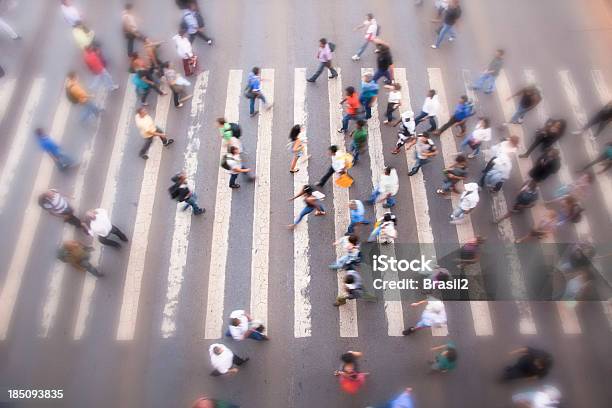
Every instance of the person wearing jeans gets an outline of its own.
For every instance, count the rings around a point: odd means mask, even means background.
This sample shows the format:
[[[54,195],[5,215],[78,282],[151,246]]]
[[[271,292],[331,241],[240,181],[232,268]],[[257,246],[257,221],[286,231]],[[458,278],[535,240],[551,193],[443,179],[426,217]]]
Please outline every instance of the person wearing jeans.
[[[59,169],[63,171],[74,164],[74,160],[65,154],[63,152],[59,146],[48,136],[42,128],[37,128],[35,131],[38,141],[40,147],[51,156]]]
[[[310,185],[304,185],[301,191],[295,196],[288,201],[292,201],[300,197],[304,196],[304,200],[305,206],[300,213],[293,223],[288,226],[291,229],[295,228],[301,221],[304,217],[314,211],[316,216],[321,216],[325,215],[325,210],[322,204],[320,199],[314,194],[315,192],[314,188]]]
[[[330,73],[329,79],[337,78],[338,74],[332,65],[332,59],[333,55],[330,46],[325,38],[321,38],[319,42],[319,46],[316,57],[319,62],[318,68],[312,76],[307,79],[308,82],[314,83],[319,76],[327,67]]]
[[[374,205],[378,200],[379,196],[383,196],[382,200],[385,200],[384,208],[392,208],[396,203],[395,195],[396,195],[399,189],[399,181],[397,172],[392,166],[386,166],[380,180],[380,183],[374,189],[367,203],[370,205]]]
[[[449,38],[449,41],[454,41],[456,34],[453,27],[461,15],[461,9],[459,5],[459,0],[451,0],[448,7],[445,11],[443,17],[443,24],[440,28],[438,34],[435,44],[431,45],[431,48],[435,49],[439,48],[442,42],[448,34]]]
[[[183,171],[170,178],[174,184],[169,188],[169,190],[171,197],[179,202],[184,202],[183,211],[184,211],[191,206],[195,215],[199,215],[204,213],[206,210],[198,206],[196,194],[191,191],[187,183],[187,178],[186,173]]]
[[[457,207],[453,211],[450,216],[450,223],[459,223],[463,221],[466,214],[469,214],[477,205],[479,201],[479,187],[477,183],[466,183],[464,186],[464,191],[461,195]]]
[[[229,148],[226,158],[227,165],[231,174],[230,176],[229,185],[230,188],[235,189],[240,188],[240,185],[236,183],[239,174],[244,173],[248,174],[252,170],[249,168],[245,168],[242,162],[239,149],[237,146],[233,145]],[[252,176],[251,179],[255,179]]]
[[[331,165],[321,179],[316,184],[317,188],[318,187],[324,186],[331,176],[335,173],[341,173],[345,171],[346,164],[344,152],[339,151],[338,147],[335,145],[331,145],[328,150],[332,160],[332,164]]]
[[[487,68],[480,76],[474,84],[473,83],[472,89],[477,91],[482,90],[486,94],[492,93],[495,87],[495,82],[503,66],[504,50],[502,49],[498,49],[493,60],[489,64]]]
[[[342,126],[338,129],[338,133],[343,133],[347,132],[350,120],[358,120],[361,116],[359,112],[360,107],[359,96],[354,87],[350,86],[345,89],[345,95],[344,100],[340,101],[340,105],[347,104],[346,111],[342,119]]]
[[[366,120],[371,118],[372,114],[371,110],[372,104],[376,101],[379,89],[377,83],[373,81],[372,74],[368,73],[364,75],[361,85],[361,94],[359,100],[361,104],[365,110],[365,118]]]
[[[365,28],[366,30],[364,37],[364,41],[362,45],[357,52],[352,58],[353,61],[358,61],[370,42],[374,40],[377,36],[379,32],[379,27],[372,13],[368,13],[366,16],[366,20],[361,24],[353,29],[355,31]]]
[[[107,211],[101,208],[91,210],[86,213],[86,218],[88,222],[89,234],[93,237],[97,236],[100,243],[119,249],[121,244],[109,238],[112,234],[116,236],[122,241],[127,243],[128,239],[124,233],[117,227],[110,222]]]
[[[356,224],[362,224],[366,225],[371,223],[365,217],[365,208],[363,204],[360,200],[350,200],[349,204],[350,222],[347,231],[348,234],[353,234]]]
[[[80,119],[82,123],[89,119],[91,117],[97,117],[101,111],[91,100],[90,96],[79,82],[75,72],[72,71],[68,73],[65,85],[67,95],[70,102],[83,106]]]
[[[515,97],[520,97],[516,112],[514,114],[511,119],[509,123],[514,124],[522,124],[525,114],[530,111],[534,108],[541,102],[542,98],[540,91],[538,90],[536,86],[530,85],[520,90],[507,99],[508,100]]]
[[[416,139],[413,139],[407,144],[406,149],[408,149],[415,145],[415,163],[413,167],[409,172],[408,175],[411,176],[417,173],[422,166],[428,163],[430,158],[434,157],[438,153],[435,145],[426,132],[422,134],[418,135]]]
[[[255,116],[259,111],[255,109],[255,103],[256,99],[260,99],[263,105],[267,105],[267,109],[270,109],[272,105],[267,103],[266,99],[262,92],[261,87],[260,67],[254,67],[249,74],[247,81],[247,85],[246,94],[249,99],[249,113],[251,117]]]
[[[466,131],[465,121],[474,114],[473,107],[469,101],[467,95],[462,95],[459,100],[459,102],[455,109],[453,114],[445,124],[439,129],[433,132],[434,135],[439,135],[446,131],[446,130],[454,125],[458,125],[461,129],[460,137],[464,135]]]

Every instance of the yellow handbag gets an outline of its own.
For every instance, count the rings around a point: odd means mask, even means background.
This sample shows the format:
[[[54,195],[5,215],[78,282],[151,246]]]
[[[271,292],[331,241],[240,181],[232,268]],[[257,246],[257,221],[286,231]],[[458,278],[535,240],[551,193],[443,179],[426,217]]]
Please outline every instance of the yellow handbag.
[[[335,181],[336,185],[342,188],[347,188],[351,187],[354,181],[352,177],[347,173],[342,173]]]

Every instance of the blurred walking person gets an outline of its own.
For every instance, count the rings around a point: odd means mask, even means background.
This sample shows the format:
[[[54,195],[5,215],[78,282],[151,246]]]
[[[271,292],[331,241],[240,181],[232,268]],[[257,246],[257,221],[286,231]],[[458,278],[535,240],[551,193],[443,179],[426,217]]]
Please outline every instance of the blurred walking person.
[[[516,112],[513,115],[509,122],[511,124],[522,124],[526,113],[532,110],[541,102],[542,98],[541,93],[535,85],[530,85],[521,89],[514,94],[510,96],[507,100],[511,100],[512,98],[519,97],[519,101]]]
[[[381,77],[385,77],[385,84],[390,85],[394,80],[394,70],[393,60],[389,44],[386,43],[379,39],[376,38],[372,40],[376,45],[377,61],[377,67],[372,80],[376,83]]]
[[[466,183],[464,186],[464,190],[459,199],[457,206],[453,211],[449,217],[450,223],[455,224],[461,223],[465,220],[465,216],[473,211],[476,207],[479,202],[479,187],[477,183]]]
[[[49,135],[41,128],[37,128],[35,131],[36,138],[37,136],[38,143],[42,150],[50,155],[54,161],[57,167],[60,171],[64,171],[75,164],[75,162],[72,158],[65,154],[57,143],[53,141]]]
[[[454,370],[456,367],[456,361],[458,356],[455,343],[449,340],[446,344],[432,347],[431,351],[437,352],[435,356],[433,361],[430,361],[430,367],[433,372],[439,372],[443,373]]]
[[[95,77],[90,86],[93,90],[97,90],[101,84],[108,90],[117,90],[119,87],[114,81],[112,77],[106,68],[106,64],[101,57],[100,50],[92,45],[86,47],[84,54],[84,61],[90,71]]]
[[[525,378],[529,378],[540,379],[545,377],[549,372],[553,365],[553,359],[551,354],[545,351],[531,347],[524,347],[514,350],[509,353],[512,356],[519,356],[514,364],[505,367],[502,377],[503,381]]]
[[[226,346],[219,343],[209,345],[209,352],[211,363],[215,370],[209,375],[214,376],[219,376],[229,374],[234,374],[239,371],[238,367],[248,362],[249,358],[242,358],[235,354]]]
[[[288,226],[291,229],[295,228],[301,221],[304,217],[314,211],[316,216],[323,216],[326,214],[323,206],[321,202],[322,194],[314,190],[314,188],[310,185],[304,185],[302,190],[295,196],[288,200],[292,201],[300,197],[304,196],[304,202],[305,206],[300,213],[293,223]]]
[[[159,137],[164,147],[167,147],[174,142],[174,139],[168,138],[163,130],[157,126],[152,118],[144,107],[139,107],[135,116],[135,123],[145,141],[139,153],[139,156],[144,159],[148,159],[148,151],[153,141],[153,137]]]
[[[87,27],[81,21],[77,21],[72,30],[73,37],[76,44],[81,50],[85,50],[86,47],[90,46],[94,42],[95,36],[95,32]]]
[[[205,209],[200,207],[197,202],[197,195],[191,191],[187,182],[187,177],[184,171],[177,174],[171,178],[173,185],[168,189],[171,197],[173,199],[180,203],[184,203],[182,210],[185,211],[191,206],[193,210],[193,215],[200,215],[204,213]]]
[[[438,35],[435,43],[431,45],[431,48],[435,49],[439,48],[442,42],[448,34],[450,42],[454,41],[456,37],[456,33],[454,30],[454,26],[460,17],[462,12],[461,8],[459,4],[459,0],[450,0],[447,8],[444,12],[442,17],[443,19],[443,24],[439,27],[438,31]]]
[[[369,119],[373,116],[371,111],[373,103],[377,100],[377,96],[379,91],[379,87],[377,83],[373,79],[372,74],[367,73],[363,77],[361,84],[361,94],[359,98],[360,103],[364,107],[365,111],[365,120]]]
[[[557,173],[561,167],[561,162],[559,150],[555,148],[549,148],[543,152],[541,156],[534,162],[533,167],[529,170],[528,174],[531,179],[537,183],[541,183],[542,182],[552,175]]]
[[[395,197],[399,190],[399,180],[396,169],[390,166],[385,166],[383,174],[381,176],[379,183],[374,189],[370,197],[366,202],[370,205],[375,205],[377,202],[384,201],[383,208],[392,208],[396,203]]]
[[[414,113],[409,109],[401,113],[400,119],[393,124],[394,127],[401,123],[401,126],[397,134],[397,139],[396,144],[393,150],[392,149],[392,154],[398,154],[400,150],[407,142],[411,142],[416,139],[415,132],[416,127],[416,123],[414,117]]]
[[[585,132],[592,127],[597,125],[597,128],[595,132],[592,136],[594,138],[600,135],[601,133],[612,120],[612,100],[605,105],[605,106],[592,116],[584,126],[580,129],[573,132],[576,135],[580,135]]]
[[[440,108],[440,105],[437,93],[434,89],[429,90],[426,98],[424,102],[420,113],[416,116],[415,120],[415,124],[418,126],[421,122],[427,119],[429,121],[430,127],[427,131],[435,131],[437,128],[436,118]]]
[[[490,94],[494,91],[495,87],[495,83],[498,76],[503,66],[504,62],[504,55],[505,53],[503,49],[498,49],[494,57],[489,64],[486,69],[472,86],[472,90],[478,91],[482,90],[486,94]]]
[[[584,171],[596,165],[597,164],[602,163],[602,168],[596,174],[601,174],[612,168],[612,142],[608,142],[604,147],[602,153],[593,160],[584,166],[581,171]]]
[[[166,80],[170,88],[172,93],[174,106],[177,108],[181,108],[184,102],[188,100],[192,97],[192,94],[187,94],[187,87],[191,85],[191,83],[175,70],[171,63],[167,62],[162,64],[163,76]]]
[[[347,230],[347,234],[353,234],[356,226],[359,224],[364,226],[371,223],[365,217],[365,207],[361,200],[349,200],[349,210],[350,220],[349,225]]]
[[[240,341],[248,338],[259,341],[269,340],[269,338],[263,333],[265,328],[262,322],[253,318],[244,310],[233,310],[229,317],[229,325],[225,335],[232,338],[237,341]]]
[[[534,180],[529,180],[524,183],[516,197],[513,205],[511,209],[509,209],[507,213],[503,215],[499,218],[494,220],[494,223],[499,223],[504,220],[511,217],[513,215],[522,213],[525,209],[532,208],[535,204],[539,196],[537,185]]]
[[[451,192],[458,194],[460,194],[456,187],[456,184],[467,179],[468,172],[467,169],[467,160],[465,156],[460,154],[455,157],[455,162],[443,170],[444,180],[441,188],[437,189],[436,193],[446,198],[450,198]]]
[[[81,15],[78,9],[73,5],[71,0],[61,0],[61,4],[60,8],[65,21],[72,27],[73,27],[82,20]]]
[[[344,269],[347,265],[351,264],[360,263],[360,249],[359,236],[352,234],[348,235],[344,235],[338,239],[334,242],[334,246],[342,248],[343,253],[334,263],[329,265],[329,268],[335,270],[340,269]]]
[[[363,119],[359,119],[356,124],[356,128],[351,132],[351,136],[352,140],[351,145],[351,153],[353,156],[353,165],[357,164],[361,152],[366,144],[367,140],[368,134],[367,122]]]
[[[472,102],[470,101],[466,95],[462,95],[459,100],[456,106],[453,114],[445,124],[439,129],[433,132],[434,135],[439,135],[445,132],[446,130],[454,125],[460,127],[460,132],[456,137],[463,137],[466,132],[466,124],[467,119],[475,114],[474,106]]]
[[[93,247],[87,246],[75,240],[69,240],[63,242],[57,253],[57,258],[61,261],[70,265],[74,268],[80,271],[86,271],[97,277],[101,277],[105,275],[99,271],[90,263],[91,253],[94,249]]]
[[[386,114],[385,113],[386,119],[382,122],[385,124],[390,124],[394,119],[393,115],[395,111],[399,109],[401,105],[402,94],[401,93],[401,86],[399,83],[395,83],[391,85],[385,85],[385,88],[389,90]]]
[[[346,172],[347,165],[346,160],[346,152],[340,151],[336,145],[331,145],[328,149],[329,154],[331,157],[332,162],[330,166],[327,171],[316,184],[317,187],[321,187],[325,185],[328,180],[336,173],[341,174]]]
[[[189,4],[188,8],[182,10],[181,28],[185,30],[189,37],[189,42],[192,44],[196,37],[203,39],[208,45],[212,46],[213,42],[213,39],[207,36],[204,31],[204,21],[202,16],[196,3],[194,2]]]
[[[362,116],[358,113],[361,105],[359,95],[356,91],[354,87],[350,86],[345,89],[345,94],[344,98],[340,102],[341,107],[346,102],[346,111],[344,115],[343,115],[341,128],[338,129],[338,133],[346,133],[348,129],[350,120],[354,120],[356,121]]]
[[[102,110],[91,100],[91,97],[85,90],[79,82],[75,72],[69,72],[65,84],[66,93],[70,102],[82,106],[81,121],[82,123],[92,117],[98,117]]]
[[[130,3],[127,3],[124,7],[121,18],[122,22],[122,28],[124,36],[127,42],[127,55],[131,56],[134,51],[134,44],[136,39],[143,41],[145,37],[138,28],[137,22],[135,17],[132,12],[134,6]]]
[[[411,304],[412,307],[417,307],[426,304],[425,308],[423,311],[420,319],[415,326],[410,326],[401,333],[405,336],[410,335],[420,330],[427,328],[444,326],[447,322],[447,318],[443,302],[430,296],[428,299],[417,302]]]
[[[99,242],[104,245],[111,246],[117,249],[121,248],[121,244],[115,240],[111,239],[111,235],[115,235],[123,242],[127,242],[128,240],[127,236],[117,227],[110,221],[107,211],[101,208],[89,210],[86,214],[86,218],[88,223],[89,235],[93,237],[97,237]]]
[[[357,51],[355,55],[353,55],[352,60],[354,61],[358,61],[363,53],[366,49],[370,42],[371,42],[378,36],[379,32],[379,26],[372,13],[368,13],[366,16],[366,20],[361,24],[355,27],[352,31],[356,31],[365,28],[364,41],[362,45]]]
[[[67,223],[81,229],[83,232],[88,233],[88,230],[86,226],[79,218],[74,215],[74,210],[68,203],[67,198],[54,189],[51,189],[39,195],[38,202],[41,207],[52,215],[62,218]]]
[[[492,132],[490,126],[490,122],[488,118],[481,117],[476,126],[472,132],[467,136],[463,140],[460,144],[459,150],[463,152],[465,147],[468,146],[473,150],[468,154],[467,158],[471,159],[479,155],[483,142],[489,142],[492,136]]]
[[[406,146],[406,150],[410,149],[413,145],[415,148],[415,163],[411,170],[409,171],[408,175],[411,176],[415,175],[421,167],[428,163],[431,159],[437,155],[437,149],[433,141],[429,136],[428,132],[424,132],[424,133],[417,135],[417,137],[411,140]]]
[[[319,76],[323,71],[326,67],[328,69],[330,74],[329,79],[337,78],[338,74],[337,71],[333,68],[332,64],[333,52],[332,47],[325,37],[319,40],[319,47],[317,51],[316,57],[319,62],[319,66],[313,75],[306,80],[313,84]]]
[[[366,301],[373,302],[377,301],[376,297],[368,292],[364,286],[362,278],[358,272],[355,269],[353,264],[349,264],[345,266],[346,268],[346,273],[343,279],[343,292],[337,296],[334,306],[338,307],[346,304],[348,300],[362,299]]]
[[[2,15],[9,7],[6,0],[0,0],[0,31],[4,31],[12,40],[18,40],[22,37],[12,28],[12,26],[2,18]]]
[[[177,55],[182,59],[185,76],[191,76],[195,73],[197,66],[197,56],[193,52],[192,44],[187,37],[187,33],[185,29],[180,29],[178,33],[173,38],[175,44]]]
[[[539,146],[543,152],[552,147],[563,137],[566,127],[566,121],[563,119],[548,119],[543,128],[536,130],[533,141],[525,153],[519,155],[519,157],[524,158],[528,157],[532,153],[535,148]]]

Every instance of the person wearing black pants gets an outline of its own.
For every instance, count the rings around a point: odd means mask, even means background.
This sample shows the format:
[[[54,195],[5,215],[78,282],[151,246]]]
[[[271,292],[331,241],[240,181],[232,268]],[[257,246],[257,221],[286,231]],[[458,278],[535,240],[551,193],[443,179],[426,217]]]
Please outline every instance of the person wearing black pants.
[[[236,366],[241,366],[249,360],[249,358],[242,358],[235,354],[227,347],[222,344],[216,343],[209,346],[209,353],[212,364],[214,368],[210,375],[213,376],[219,376],[227,374],[234,374],[239,370]]]
[[[605,128],[612,120],[612,101],[610,101],[599,111],[592,117],[589,120],[582,128],[578,130],[573,132],[573,134],[578,135],[583,133],[593,126],[598,125],[597,129],[593,135],[593,137],[597,137]]]
[[[334,173],[339,172],[339,173],[343,172],[346,166],[345,160],[342,153],[340,153],[336,145],[331,145],[328,150],[332,160],[332,163],[328,170],[316,184],[317,187],[323,187],[329,179]]]
[[[119,249],[121,244],[109,238],[112,234],[116,236],[122,241],[127,243],[128,239],[124,233],[117,227],[111,223],[111,222],[105,209],[99,208],[87,212],[86,217],[88,221],[89,229],[89,234],[92,236],[97,236],[100,243]]]

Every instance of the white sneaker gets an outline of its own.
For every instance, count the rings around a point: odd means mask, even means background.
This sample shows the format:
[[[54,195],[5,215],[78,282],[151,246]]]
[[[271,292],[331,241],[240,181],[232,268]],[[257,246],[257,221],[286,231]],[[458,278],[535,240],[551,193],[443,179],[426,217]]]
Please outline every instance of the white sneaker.
[[[431,47],[433,49],[437,49],[438,47],[434,44],[432,44]]]
[[[357,55],[353,55],[352,58],[353,61],[359,61],[360,59],[360,57],[356,54]]]
[[[388,120],[384,120],[383,123],[386,124],[390,122]]]
[[[572,131],[572,134],[575,135],[580,135],[584,132],[581,130],[575,130],[577,131]]]
[[[467,155],[468,159],[472,159],[476,156],[472,153],[471,153]]]
[[[449,42],[452,42],[456,39],[454,37],[449,37]]]

